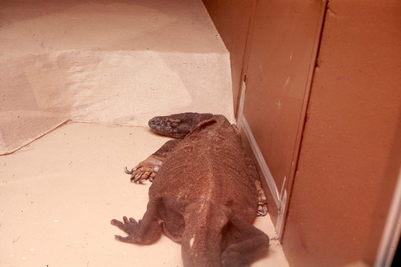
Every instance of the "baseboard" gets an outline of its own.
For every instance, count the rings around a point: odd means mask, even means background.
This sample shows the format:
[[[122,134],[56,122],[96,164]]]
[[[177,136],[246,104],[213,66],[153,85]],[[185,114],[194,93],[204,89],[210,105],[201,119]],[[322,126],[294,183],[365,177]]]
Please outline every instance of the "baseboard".
[[[259,166],[263,176],[267,183],[268,187],[276,205],[277,209],[280,209],[281,205],[280,193],[277,187],[273,177],[267,164],[258,145],[247,121],[243,115],[238,118],[238,125],[244,132],[249,144],[252,151]]]

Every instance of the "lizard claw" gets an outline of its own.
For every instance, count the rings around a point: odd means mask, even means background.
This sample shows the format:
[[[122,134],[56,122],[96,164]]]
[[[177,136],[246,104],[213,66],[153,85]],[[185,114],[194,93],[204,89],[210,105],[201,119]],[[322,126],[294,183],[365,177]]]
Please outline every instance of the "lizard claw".
[[[139,222],[132,218],[129,218],[129,219],[125,216],[124,216],[122,221],[121,221],[114,219],[111,222],[111,224],[117,227],[129,235],[125,237],[123,237],[119,235],[115,235],[115,238],[120,241],[130,243],[136,243],[137,239],[137,235],[139,228]]]
[[[125,167],[124,172],[127,174],[131,174],[129,175],[133,174],[133,170],[129,171],[127,167]]]
[[[134,183],[144,184],[143,182],[148,179],[151,183],[152,182],[156,176],[161,166],[161,161],[150,156],[150,157],[143,161],[138,164],[137,166],[130,170],[127,169],[129,168],[125,168],[125,173],[130,175],[130,181]]]
[[[268,213],[268,207],[266,202],[259,202],[257,208],[257,216],[266,216]]]

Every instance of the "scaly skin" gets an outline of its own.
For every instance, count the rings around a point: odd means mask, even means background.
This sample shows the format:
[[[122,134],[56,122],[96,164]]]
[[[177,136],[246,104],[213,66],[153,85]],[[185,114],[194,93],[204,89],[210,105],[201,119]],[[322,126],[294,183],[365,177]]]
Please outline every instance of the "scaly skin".
[[[149,123],[151,129],[159,134],[183,139],[169,141],[161,148],[129,172],[133,182],[142,182],[147,179],[154,179],[149,191],[149,204],[143,219],[138,221],[124,217],[123,222],[114,219],[111,223],[127,233],[127,237],[115,236],[120,241],[138,244],[150,244],[156,241],[163,233],[173,240],[182,244],[182,254],[184,266],[207,267],[230,266],[247,266],[268,251],[269,237],[252,225],[258,213],[265,213],[265,198],[261,204],[259,177],[253,162],[244,151],[238,132],[222,115],[185,113],[153,118]]]

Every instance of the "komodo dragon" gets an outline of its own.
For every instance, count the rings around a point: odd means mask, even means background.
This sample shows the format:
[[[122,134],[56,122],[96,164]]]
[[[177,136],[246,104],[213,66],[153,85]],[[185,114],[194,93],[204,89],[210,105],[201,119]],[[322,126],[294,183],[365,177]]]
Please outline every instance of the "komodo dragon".
[[[182,257],[184,266],[188,267],[247,266],[267,253],[269,244],[269,237],[252,225],[257,215],[265,215],[267,211],[266,198],[261,188],[258,174],[253,162],[243,149],[237,128],[229,123],[225,117],[220,115],[189,113],[183,113],[167,116],[155,117],[148,122],[151,130],[162,135],[176,138],[165,143],[161,148],[130,171],[126,170],[131,176],[131,182],[140,183],[148,179],[153,182],[149,190],[149,200],[146,212],[141,220],[124,217],[122,222],[114,219],[111,223],[129,235],[125,237],[115,235],[116,239],[123,242],[138,244],[150,244],[158,240],[163,233],[174,241],[182,244]]]

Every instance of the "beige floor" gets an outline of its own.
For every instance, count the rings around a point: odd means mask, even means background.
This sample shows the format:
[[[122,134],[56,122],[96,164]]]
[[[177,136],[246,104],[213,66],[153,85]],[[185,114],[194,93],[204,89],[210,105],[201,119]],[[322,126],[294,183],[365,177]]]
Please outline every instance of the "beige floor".
[[[59,128],[12,155],[0,156],[0,266],[156,266],[182,266],[179,246],[163,236],[155,245],[145,246],[138,246],[121,243],[114,240],[113,235],[120,234],[119,230],[109,224],[110,218],[121,218],[124,214],[140,219],[146,208],[148,186],[132,185],[122,170],[125,165],[132,166],[157,149],[167,139],[151,134],[146,128],[134,127],[116,127],[78,123],[72,123]],[[288,266],[280,245],[273,241],[269,255],[263,259],[252,266]],[[267,216],[257,220],[256,225],[274,238],[273,226]]]

